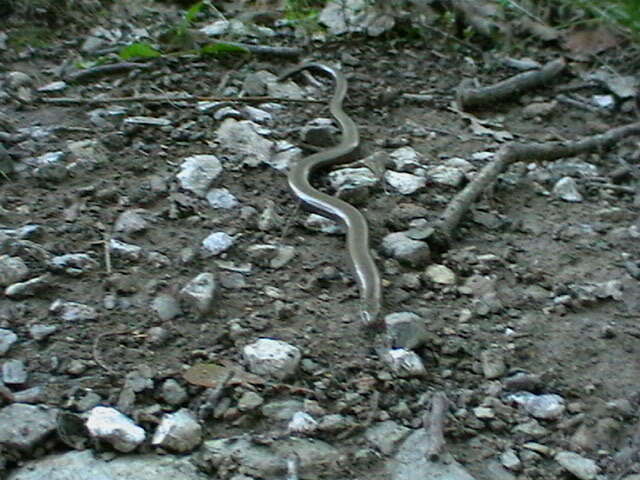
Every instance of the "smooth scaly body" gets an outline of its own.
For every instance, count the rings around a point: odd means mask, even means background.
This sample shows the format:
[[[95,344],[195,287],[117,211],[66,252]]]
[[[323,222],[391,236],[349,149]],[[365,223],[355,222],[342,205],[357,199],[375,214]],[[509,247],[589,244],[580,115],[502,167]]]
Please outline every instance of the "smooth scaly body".
[[[323,215],[342,222],[347,228],[347,248],[360,292],[361,302],[361,314],[365,323],[369,325],[377,323],[381,307],[381,282],[379,272],[370,252],[369,243],[369,230],[365,217],[353,206],[337,198],[320,192],[310,184],[309,178],[318,169],[347,162],[346,156],[359,146],[359,133],[356,125],[342,109],[342,105],[347,89],[347,80],[341,72],[325,65],[317,63],[307,63],[295,67],[287,71],[279,77],[281,80],[302,70],[311,69],[320,70],[331,75],[335,82],[335,91],[329,104],[331,113],[337,122],[342,132],[341,141],[335,146],[306,157],[292,166],[289,171],[288,182],[293,194],[309,208]]]

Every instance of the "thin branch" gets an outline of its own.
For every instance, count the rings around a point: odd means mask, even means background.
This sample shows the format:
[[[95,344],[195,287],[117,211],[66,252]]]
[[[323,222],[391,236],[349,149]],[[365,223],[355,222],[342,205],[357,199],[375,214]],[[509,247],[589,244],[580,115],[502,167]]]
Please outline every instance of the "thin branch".
[[[455,196],[434,226],[434,231],[428,240],[431,247],[440,251],[448,249],[454,232],[460,223],[464,215],[484,190],[494,182],[500,174],[506,170],[509,165],[522,161],[533,162],[546,162],[590,152],[605,150],[629,136],[640,134],[640,121],[620,127],[614,128],[604,133],[581,139],[576,141],[520,144],[514,143],[506,145],[497,152],[495,159],[485,166],[462,191]]]
[[[212,102],[253,103],[278,102],[286,103],[325,103],[325,100],[301,99],[296,99],[266,96],[240,97],[208,96],[194,96],[188,95],[142,95],[123,97],[90,98],[70,97],[44,98],[39,98],[39,102],[58,105],[87,105],[142,102],[143,103],[163,103],[186,102],[201,102],[208,101]]]
[[[463,110],[467,110],[495,104],[496,103],[518,95],[528,90],[546,85],[563,72],[566,66],[566,62],[563,57],[546,63],[540,70],[536,70],[524,72],[511,77],[505,80],[489,86],[477,88],[468,88],[464,82],[460,86],[457,93],[459,107]]]

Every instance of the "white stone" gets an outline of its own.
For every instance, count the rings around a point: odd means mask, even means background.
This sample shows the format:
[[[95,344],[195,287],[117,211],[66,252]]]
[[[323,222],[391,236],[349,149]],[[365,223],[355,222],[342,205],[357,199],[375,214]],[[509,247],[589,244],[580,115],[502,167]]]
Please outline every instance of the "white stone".
[[[233,237],[224,232],[214,232],[209,235],[202,241],[202,245],[207,252],[212,256],[216,256],[223,252],[227,250],[233,245],[234,241]]]
[[[109,443],[117,450],[123,452],[129,452],[133,450],[143,442],[146,436],[144,429],[138,426],[129,418],[113,408],[100,406],[92,408],[86,421],[86,426],[91,436]]]
[[[426,370],[420,357],[415,353],[409,350],[402,348],[398,348],[387,351],[386,360],[391,369],[400,377],[408,377],[423,376],[426,374]]]
[[[61,299],[57,299],[49,306],[49,311],[59,316],[66,321],[73,321],[92,320],[98,318],[98,313],[96,309],[87,305],[75,302],[68,302]]]
[[[308,413],[299,411],[294,414],[291,420],[288,425],[288,431],[298,433],[310,433],[314,431],[318,428],[318,424],[316,420],[310,415]]]
[[[222,166],[216,155],[196,155],[185,158],[181,166],[181,171],[176,175],[181,187],[200,196],[205,196],[212,183],[222,171]]]
[[[574,179],[570,177],[563,177],[554,185],[553,190],[554,195],[563,200],[569,202],[582,202],[583,197],[577,189],[577,185]]]
[[[267,338],[261,338],[255,342],[244,347],[243,352],[244,359],[248,363],[250,371],[256,374],[270,376],[279,380],[289,377],[294,374],[298,367],[301,357],[301,353],[298,348],[283,341]]]
[[[426,179],[424,177],[402,172],[388,171],[385,174],[385,178],[386,182],[402,195],[409,195],[425,187],[426,183]]]
[[[239,202],[235,196],[229,192],[229,190],[225,188],[217,188],[215,189],[211,189],[206,195],[207,200],[209,204],[212,208],[221,209],[230,209],[235,207],[239,205]]]
[[[438,264],[434,264],[427,267],[425,274],[432,282],[439,284],[448,285],[452,285],[456,283],[456,276],[454,272],[446,266]]]
[[[573,452],[567,451],[562,451],[556,454],[555,459],[561,466],[581,480],[594,480],[599,471],[597,464],[592,460],[579,455]]]
[[[179,452],[186,452],[191,450],[198,446],[202,440],[202,428],[189,409],[182,408],[175,413],[164,415],[152,439],[153,445]]]
[[[214,275],[209,272],[203,272],[192,279],[180,291],[181,298],[192,305],[201,313],[205,313],[210,309],[216,290],[216,284]]]

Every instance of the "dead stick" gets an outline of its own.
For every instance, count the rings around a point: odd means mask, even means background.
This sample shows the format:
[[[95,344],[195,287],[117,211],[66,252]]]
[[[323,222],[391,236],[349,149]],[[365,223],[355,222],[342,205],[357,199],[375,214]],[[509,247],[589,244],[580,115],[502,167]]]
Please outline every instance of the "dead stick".
[[[620,127],[614,128],[606,132],[576,141],[520,144],[514,143],[506,145],[497,152],[495,159],[484,167],[463,190],[454,197],[434,226],[434,232],[428,240],[431,247],[439,251],[448,249],[453,233],[460,223],[463,216],[484,190],[496,180],[499,174],[506,170],[508,166],[519,161],[536,162],[544,162],[585,153],[603,150],[612,146],[619,141],[631,135],[640,134],[640,121]]]
[[[147,63],[122,62],[111,64],[101,65],[77,71],[64,76],[64,80],[70,82],[80,82],[95,77],[109,74],[118,73],[139,69],[149,69],[154,65]]]
[[[484,106],[491,105],[517,95],[525,91],[542,86],[547,84],[564,70],[566,66],[566,62],[563,57],[547,63],[539,70],[521,73],[505,80],[489,86],[477,88],[467,88],[464,82],[460,86],[457,93],[459,107],[463,110],[467,110]]]
[[[174,96],[142,95],[137,96],[123,97],[91,98],[68,97],[48,98],[40,98],[39,102],[60,105],[89,105],[115,103],[130,103],[134,102],[151,103],[170,103],[183,101],[192,102],[208,101],[212,102],[217,101],[221,102],[244,103],[283,102],[294,103],[325,103],[325,100],[301,99],[296,99],[266,96],[248,97],[230,97],[178,95]]]
[[[431,401],[431,411],[423,417],[423,427],[428,430],[429,438],[429,444],[425,454],[426,458],[432,461],[437,460],[440,456],[445,445],[444,432],[444,427],[447,410],[449,406],[449,401],[444,392],[435,392]]]

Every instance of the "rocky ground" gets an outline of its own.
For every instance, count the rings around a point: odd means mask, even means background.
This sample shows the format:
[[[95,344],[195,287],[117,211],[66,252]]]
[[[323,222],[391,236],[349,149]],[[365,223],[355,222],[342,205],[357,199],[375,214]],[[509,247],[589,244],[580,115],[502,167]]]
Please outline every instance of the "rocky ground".
[[[428,231],[449,204],[505,144],[580,140],[635,121],[637,51],[623,41],[600,47],[518,40],[491,53],[429,29],[414,37],[384,21],[360,25],[368,33],[320,34],[267,15],[247,15],[248,9],[224,11],[228,24],[213,10],[202,11],[189,28],[205,29],[210,38],[289,48],[263,53],[203,57],[178,48],[146,62],[133,60],[113,72],[97,70],[93,61],[122,62],[113,55],[122,44],[157,38],[161,29],[185,21],[180,7],[155,2],[129,2],[83,16],[33,17],[33,26],[56,32],[43,43],[27,37],[22,10],[0,22],[0,283],[4,292],[0,299],[0,469],[9,480],[89,478],[352,479],[640,479],[638,418],[640,362],[640,200],[637,137],[629,136],[608,149],[547,162],[516,162],[471,206],[447,251],[430,248]],[[317,186],[345,197],[364,211],[372,230],[372,247],[383,277],[385,329],[366,329],[357,321],[358,299],[340,226],[300,209],[286,185],[286,166],[338,138],[326,106],[332,84],[314,71],[280,83],[275,76],[299,60],[314,60],[341,68],[350,83],[345,109],[357,123],[364,143],[354,163],[317,179]],[[478,111],[464,112],[453,103],[463,78],[489,85],[563,56],[568,65],[551,83]],[[230,102],[228,98],[267,96],[260,101]]]

